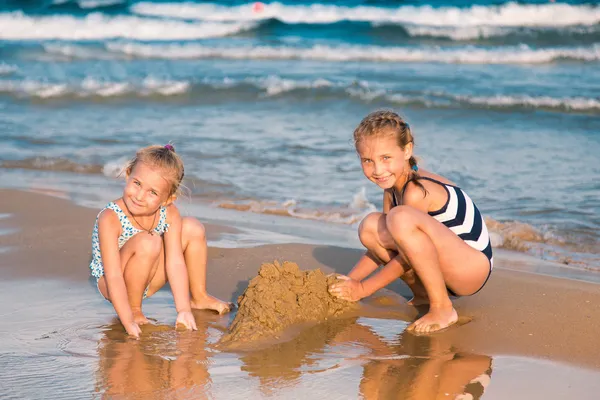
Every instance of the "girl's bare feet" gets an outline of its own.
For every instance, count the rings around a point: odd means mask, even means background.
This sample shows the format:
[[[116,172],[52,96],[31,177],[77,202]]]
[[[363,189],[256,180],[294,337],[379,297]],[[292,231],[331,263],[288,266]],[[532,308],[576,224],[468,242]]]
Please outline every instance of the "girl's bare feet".
[[[430,306],[429,312],[409,326],[407,330],[419,333],[432,333],[446,328],[457,322],[458,318],[457,312],[452,306],[448,307],[434,307]]]
[[[223,301],[216,298],[207,294],[200,298],[195,298],[191,300],[191,307],[195,309],[205,309],[217,311],[220,314],[224,314],[230,312],[233,307],[234,307],[233,303]]]
[[[142,312],[141,308],[137,309],[136,308],[132,308],[133,318],[134,316],[134,322],[140,325],[148,324],[149,322],[148,320]]]

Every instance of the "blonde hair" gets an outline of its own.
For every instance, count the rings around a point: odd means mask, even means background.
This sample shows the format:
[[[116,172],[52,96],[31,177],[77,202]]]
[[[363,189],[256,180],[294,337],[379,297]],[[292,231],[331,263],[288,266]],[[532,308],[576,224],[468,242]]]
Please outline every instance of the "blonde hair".
[[[394,136],[399,147],[404,150],[409,143],[414,143],[414,139],[409,124],[404,121],[397,113],[386,110],[379,110],[370,113],[363,119],[353,133],[355,147],[363,138],[370,137]],[[409,162],[411,168],[417,166],[417,161],[415,157],[411,155]]]
[[[140,162],[142,162],[147,165],[162,170],[164,177],[170,183],[171,187],[169,193],[169,197],[175,195],[179,195],[184,174],[184,168],[183,161],[175,151],[175,149],[171,144],[163,145],[153,145],[139,149],[134,158],[130,160],[126,166],[125,171],[127,175],[131,174],[135,166]]]
[[[409,124],[402,119],[397,113],[387,110],[379,110],[370,113],[362,120],[354,131],[353,135],[355,147],[365,138],[374,137],[393,136],[399,146],[403,151],[410,142],[414,145],[414,138]],[[426,193],[426,191],[422,184],[418,181],[420,177],[418,173],[417,159],[412,154],[408,161],[410,166],[407,183],[412,181]]]

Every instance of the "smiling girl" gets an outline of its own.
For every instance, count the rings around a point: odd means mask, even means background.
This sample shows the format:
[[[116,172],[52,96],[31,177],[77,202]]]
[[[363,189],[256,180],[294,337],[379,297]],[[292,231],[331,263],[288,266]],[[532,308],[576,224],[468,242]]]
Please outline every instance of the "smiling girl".
[[[459,296],[471,295],[481,290],[490,276],[493,266],[492,249],[486,225],[477,207],[465,192],[448,179],[418,167],[413,153],[414,139],[409,125],[396,113],[388,111],[376,111],[364,118],[354,132],[354,141],[364,175],[383,190],[383,213],[370,213],[360,224],[359,237],[367,251],[347,276],[341,276],[342,282],[331,286],[330,293],[353,302],[366,297],[400,277],[407,283],[414,295],[410,303],[414,305],[429,304],[429,312],[409,326],[409,330],[426,333],[443,329],[455,323],[459,319],[448,295]],[[373,273],[381,263],[384,268]]]
[[[152,295],[169,281],[178,315],[175,324],[182,324],[189,329],[197,329],[191,309],[212,309],[221,313],[229,311],[230,305],[209,295],[206,290],[206,275],[207,251],[204,226],[194,218],[182,217],[174,203],[184,175],[184,164],[172,145],[152,146],[140,149],[126,167],[126,183],[122,197],[110,203],[98,214],[92,237],[92,260],[90,266],[92,276],[96,278],[98,288],[103,297],[112,303],[121,322],[129,335],[138,337],[141,331],[139,325],[149,323],[141,308],[143,299]]]

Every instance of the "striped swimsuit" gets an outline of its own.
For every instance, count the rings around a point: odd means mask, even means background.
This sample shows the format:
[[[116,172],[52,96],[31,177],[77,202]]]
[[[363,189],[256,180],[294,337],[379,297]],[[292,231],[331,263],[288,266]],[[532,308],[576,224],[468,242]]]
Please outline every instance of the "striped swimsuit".
[[[447,227],[471,247],[481,252],[488,258],[490,265],[490,272],[484,286],[492,272],[493,265],[492,245],[486,225],[480,212],[472,200],[463,190],[456,186],[444,183],[428,177],[421,176],[419,179],[432,181],[442,186],[448,194],[448,198],[443,207],[436,211],[427,213]],[[402,204],[398,200],[394,191],[392,191],[392,207]],[[406,184],[401,192],[402,194],[406,188]]]

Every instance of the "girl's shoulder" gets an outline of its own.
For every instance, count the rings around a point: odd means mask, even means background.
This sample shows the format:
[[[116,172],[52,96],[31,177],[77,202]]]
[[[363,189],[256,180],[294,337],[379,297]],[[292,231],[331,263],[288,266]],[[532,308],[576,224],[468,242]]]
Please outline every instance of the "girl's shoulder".
[[[422,183],[426,182],[430,182],[433,184],[440,184],[438,183],[454,186],[456,186],[456,184],[447,178],[438,174],[433,173],[429,171],[419,168],[419,173],[420,177],[424,178],[426,178],[421,180]]]
[[[108,230],[116,232],[120,234],[122,224],[121,223],[121,218],[118,213],[115,209],[109,207],[105,207],[99,214],[97,220],[98,230]]]
[[[125,216],[121,205],[119,205],[120,199],[118,199],[108,203],[99,213],[97,217],[98,225],[106,225],[108,224],[113,225],[117,225],[121,226],[121,221]]]
[[[428,211],[439,208],[446,202],[448,195],[448,190],[445,185],[455,186],[453,182],[441,176],[424,170],[422,174],[419,168],[419,174],[421,179],[410,181],[406,186],[403,196],[403,200],[404,204],[416,206],[418,208]]]
[[[174,221],[182,219],[178,208],[174,203],[170,203],[169,205],[165,206],[161,206],[161,212],[165,212],[166,222],[169,224],[173,223]]]

